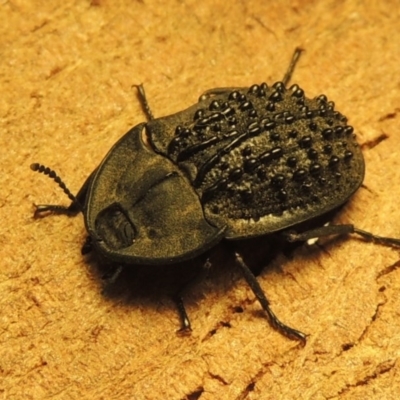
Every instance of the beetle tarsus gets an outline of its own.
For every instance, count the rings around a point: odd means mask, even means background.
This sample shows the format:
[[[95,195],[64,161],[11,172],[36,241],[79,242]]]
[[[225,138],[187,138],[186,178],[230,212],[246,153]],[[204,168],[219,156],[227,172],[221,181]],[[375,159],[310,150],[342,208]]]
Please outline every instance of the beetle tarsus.
[[[54,214],[63,215],[73,216],[77,214],[80,210],[76,210],[75,207],[70,207],[75,203],[72,203],[69,207],[58,205],[47,205],[45,204],[35,205],[34,218],[40,218],[44,217],[50,213]]]
[[[354,229],[354,233],[355,233],[363,237],[364,239],[372,241],[381,244],[389,246],[396,246],[396,247],[400,246],[400,239],[379,236],[363,230],[353,227]]]
[[[303,333],[282,323],[272,311],[270,307],[269,302],[264,293],[259,283],[254,275],[249,268],[245,263],[241,255],[235,252],[235,256],[237,263],[241,268],[243,274],[247,282],[267,315],[268,321],[271,326],[279,332],[290,339],[297,340],[303,344],[301,345],[306,345],[306,334]]]

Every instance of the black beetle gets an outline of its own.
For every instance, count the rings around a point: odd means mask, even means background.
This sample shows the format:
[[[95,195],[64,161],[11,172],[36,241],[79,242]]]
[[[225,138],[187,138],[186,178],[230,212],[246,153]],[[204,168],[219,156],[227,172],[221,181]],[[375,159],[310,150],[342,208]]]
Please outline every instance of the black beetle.
[[[118,141],[88,178],[75,198],[54,171],[40,164],[32,164],[30,168],[50,176],[61,186],[72,201],[71,206],[37,205],[35,217],[48,211],[72,215],[83,212],[88,236],[81,253],[93,250],[109,261],[120,265],[155,264],[170,264],[194,258],[204,253],[223,239],[232,240],[281,233],[289,241],[305,241],[323,236],[352,233],[389,245],[400,245],[400,240],[380,237],[348,225],[323,226],[300,233],[303,225],[342,206],[360,186],[364,177],[364,160],[351,126],[347,125],[346,117],[334,110],[334,104],[323,95],[310,99],[306,98],[302,89],[297,85],[286,88],[302,50],[296,49],[283,81],[270,86],[264,83],[246,88],[217,88],[205,92],[196,104],[185,110],[169,116],[155,119],[150,111],[142,85],[138,86],[139,96],[149,121],[135,126]],[[235,252],[236,260],[252,290],[266,312],[271,325],[287,337],[305,342],[307,335],[283,324],[271,311],[268,301],[255,276],[247,266],[240,254]],[[181,299],[178,303],[185,330],[191,328]]]

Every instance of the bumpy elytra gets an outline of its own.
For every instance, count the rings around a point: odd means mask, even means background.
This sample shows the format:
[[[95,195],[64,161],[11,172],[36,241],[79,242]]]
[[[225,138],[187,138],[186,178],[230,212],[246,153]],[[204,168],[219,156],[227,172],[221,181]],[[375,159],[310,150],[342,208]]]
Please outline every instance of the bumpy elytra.
[[[58,182],[73,202],[69,207],[50,205],[37,206],[36,215],[49,211],[68,214],[83,212],[89,239],[84,246],[83,251],[93,250],[108,261],[119,265],[152,264],[168,264],[191,259],[205,252],[223,239],[232,240],[281,232],[289,241],[305,240],[326,235],[352,233],[390,245],[400,245],[400,240],[380,237],[360,230],[351,225],[333,225],[299,233],[287,233],[287,229],[301,229],[301,224],[326,214],[342,205],[361,185],[364,175],[364,160],[351,127],[344,116],[334,109],[334,104],[323,95],[309,100],[298,85],[286,86],[301,50],[296,50],[284,81],[269,86],[265,83],[256,84],[248,88],[231,88],[213,89],[206,92],[197,103],[185,110],[169,116],[153,119],[145,97],[143,87],[139,85],[139,93],[150,120],[134,127],[119,140],[89,177],[76,197],[71,194],[54,171],[39,164],[32,164],[32,169],[49,175]],[[240,255],[235,252],[237,262],[250,286],[266,312],[270,324],[288,337],[305,342],[306,335],[283,324],[273,313],[262,289]],[[184,328],[189,329],[190,325],[183,304],[180,300],[179,307]]]
[[[351,126],[347,125],[347,119],[334,109],[334,104],[323,95],[311,100],[306,98],[302,89],[296,84],[287,89],[281,81],[269,87],[266,83],[232,91],[203,100],[186,110],[168,117],[152,120],[145,126],[146,134],[155,151],[169,159],[183,171],[201,202],[206,220],[214,226],[225,229],[225,237],[233,239],[256,236],[280,230],[322,214],[345,202],[362,184],[364,173],[364,160]]]

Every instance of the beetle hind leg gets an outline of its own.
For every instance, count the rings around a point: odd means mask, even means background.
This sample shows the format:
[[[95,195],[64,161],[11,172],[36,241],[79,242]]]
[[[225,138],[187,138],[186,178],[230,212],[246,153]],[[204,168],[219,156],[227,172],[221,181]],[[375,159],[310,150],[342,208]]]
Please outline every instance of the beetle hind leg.
[[[306,241],[326,236],[340,235],[349,234],[356,234],[360,236],[369,241],[393,247],[400,247],[400,238],[392,238],[380,236],[374,234],[357,228],[350,224],[343,224],[341,225],[327,225],[314,229],[299,233],[292,231],[281,232],[282,234],[288,242]]]
[[[239,87],[221,87],[219,88],[215,88],[205,91],[199,98],[199,102],[212,98],[214,96],[222,95],[226,95],[236,90],[242,90],[245,88]],[[282,80],[283,83],[286,87],[290,80],[303,50],[297,46],[295,49],[290,62],[287,70]],[[147,101],[145,99],[145,95],[144,98],[143,104],[145,104],[148,109]],[[140,87],[138,86],[139,91],[144,89],[140,84]],[[144,96],[144,90],[143,93]]]
[[[303,344],[301,345],[305,345],[306,341],[306,334],[299,331],[286,325],[278,319],[278,318],[271,310],[269,302],[264,293],[257,279],[246,264],[240,254],[235,251],[235,257],[238,265],[239,265],[246,280],[267,315],[268,321],[271,326],[279,332],[288,338],[293,340],[297,340]]]
[[[400,239],[398,238],[392,238],[379,236],[362,230],[355,227],[353,227],[355,233],[361,236],[366,240],[370,240],[379,244],[381,244],[393,247],[399,247],[400,245]]]

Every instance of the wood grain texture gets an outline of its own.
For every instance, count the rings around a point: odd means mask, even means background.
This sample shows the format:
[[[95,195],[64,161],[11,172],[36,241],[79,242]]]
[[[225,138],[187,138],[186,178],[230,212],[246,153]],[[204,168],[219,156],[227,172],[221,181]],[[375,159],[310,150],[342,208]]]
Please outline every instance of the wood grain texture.
[[[366,159],[367,170],[364,184],[335,220],[388,236],[400,237],[400,74],[400,9],[397,2],[321,1],[304,0],[280,2],[250,0],[246,2],[143,0],[42,1],[14,0],[0,2],[0,167],[0,256],[0,399],[169,399],[173,400],[328,399],[397,399],[400,391],[400,289],[399,250],[366,243],[361,240],[330,240],[318,247],[299,247],[291,257],[280,252],[258,277],[277,314],[285,322],[310,334],[304,349],[270,329],[257,302],[234,266],[228,249],[220,250],[207,279],[195,285],[186,300],[193,327],[192,336],[180,337],[175,332],[180,323],[162,280],[142,287],[134,273],[124,275],[125,295],[101,295],[101,280],[95,264],[79,255],[86,232],[81,218],[55,217],[33,220],[33,203],[69,203],[58,187],[49,180],[30,171],[31,162],[41,162],[56,169],[75,193],[118,137],[145,118],[132,85],[144,82],[154,115],[167,115],[193,104],[204,90],[222,86],[247,86],[265,81],[271,83],[282,78],[294,48],[301,45],[305,50],[292,80],[299,83],[311,97],[325,92],[355,128]]]

